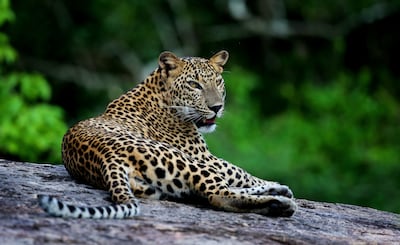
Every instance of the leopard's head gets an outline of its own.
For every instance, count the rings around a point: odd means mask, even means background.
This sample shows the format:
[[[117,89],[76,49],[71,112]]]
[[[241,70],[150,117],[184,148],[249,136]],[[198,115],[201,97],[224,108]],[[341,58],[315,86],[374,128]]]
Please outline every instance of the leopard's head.
[[[211,132],[215,130],[215,119],[221,117],[224,109],[225,91],[224,81],[222,77],[223,67],[226,63],[229,56],[228,52],[223,50],[214,55],[209,59],[194,57],[189,57],[179,58],[174,54],[170,52],[164,52],[160,54],[159,61],[159,68],[161,69],[162,77],[166,84],[166,100],[169,107],[173,108],[181,119],[188,122],[193,122],[201,132]]]

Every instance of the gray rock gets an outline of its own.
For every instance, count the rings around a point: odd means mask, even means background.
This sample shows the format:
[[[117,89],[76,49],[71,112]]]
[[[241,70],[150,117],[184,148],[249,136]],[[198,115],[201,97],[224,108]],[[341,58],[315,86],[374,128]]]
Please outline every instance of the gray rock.
[[[271,218],[249,213],[231,213],[215,210],[202,206],[196,206],[165,201],[141,200],[142,214],[136,218],[124,220],[96,220],[66,219],[50,217],[39,208],[37,202],[37,194],[47,194],[59,197],[63,201],[73,204],[98,206],[110,204],[108,193],[74,181],[69,176],[63,166],[58,165],[23,163],[0,159],[0,244],[157,244],[199,244],[203,245],[242,244],[400,244],[400,215],[368,208],[342,204],[323,203],[297,199],[299,209],[292,218]]]

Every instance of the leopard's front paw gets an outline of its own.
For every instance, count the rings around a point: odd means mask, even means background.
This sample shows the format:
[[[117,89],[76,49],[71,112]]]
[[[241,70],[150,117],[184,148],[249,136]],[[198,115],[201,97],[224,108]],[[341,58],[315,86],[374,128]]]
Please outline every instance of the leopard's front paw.
[[[247,194],[261,196],[282,196],[288,198],[293,198],[293,193],[289,188],[288,186],[279,184],[274,182],[270,182],[263,185],[247,188],[239,188],[231,187],[230,190],[234,191],[237,193],[243,194]]]
[[[268,188],[264,195],[282,196],[288,197],[289,198],[293,198],[293,193],[288,186],[284,185],[279,185],[273,186]]]
[[[267,211],[266,215],[271,216],[278,216],[289,217],[293,215],[297,209],[297,206],[293,199],[281,196],[278,196],[274,198],[276,199],[270,201],[269,204],[268,213]]]
[[[270,196],[283,196],[289,198],[293,198],[293,193],[288,186],[273,182],[271,182],[264,185],[256,187],[251,188],[251,190],[249,194],[257,195]]]

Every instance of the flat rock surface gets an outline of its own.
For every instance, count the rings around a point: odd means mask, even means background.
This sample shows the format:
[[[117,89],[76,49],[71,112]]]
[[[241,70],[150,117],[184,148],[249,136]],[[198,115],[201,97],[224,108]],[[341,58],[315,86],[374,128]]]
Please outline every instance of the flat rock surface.
[[[50,217],[39,208],[37,202],[37,194],[47,194],[55,196],[70,204],[99,206],[110,204],[108,193],[74,181],[69,176],[63,166],[14,162],[0,159],[0,244],[143,244],[199,244],[203,245],[224,244],[400,244],[400,215],[368,208],[342,204],[323,203],[297,199],[299,209],[292,218],[271,218],[249,213],[230,213],[211,209],[203,206],[196,206],[164,201],[141,200],[141,215],[133,219],[121,220],[95,220],[67,219]]]

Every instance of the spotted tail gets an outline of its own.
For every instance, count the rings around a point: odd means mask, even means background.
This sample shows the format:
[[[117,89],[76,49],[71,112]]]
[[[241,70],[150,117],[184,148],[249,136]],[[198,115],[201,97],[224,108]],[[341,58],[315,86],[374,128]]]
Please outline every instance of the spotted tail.
[[[39,205],[49,214],[56,217],[73,218],[103,219],[118,219],[129,218],[135,216],[139,214],[139,208],[137,200],[133,203],[112,205],[101,207],[79,207],[72,205],[65,204],[53,197],[45,195],[38,195]]]

